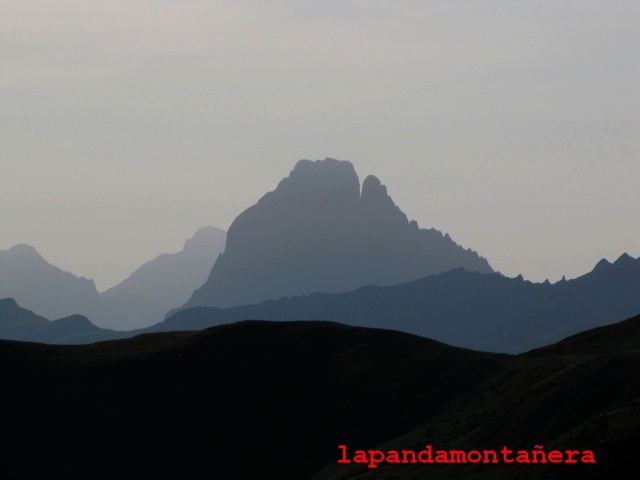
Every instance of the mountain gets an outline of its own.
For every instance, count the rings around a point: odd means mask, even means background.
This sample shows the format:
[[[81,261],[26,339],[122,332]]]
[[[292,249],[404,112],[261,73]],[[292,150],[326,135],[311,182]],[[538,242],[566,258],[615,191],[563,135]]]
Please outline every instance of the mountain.
[[[88,316],[97,323],[108,323],[109,315],[105,314],[106,305],[96,288],[95,284],[92,280],[76,276],[48,263],[32,246],[22,244],[0,251],[0,298],[13,298],[20,305],[34,311],[36,314],[49,318],[57,318],[69,316],[75,314],[82,314]]]
[[[48,263],[31,245],[18,245],[0,252],[0,298],[13,298],[20,305],[46,318],[57,318],[81,315],[89,318],[97,326],[110,329],[133,330],[149,326],[160,321],[168,310],[178,307],[187,301],[194,289],[204,282],[216,258],[224,250],[225,232],[213,227],[203,227],[185,242],[182,252],[161,255],[139,267],[129,278],[103,293],[98,292],[93,281],[83,277],[79,278]]]
[[[55,344],[83,344],[120,338],[124,338],[127,334],[97,327],[90,322],[86,317],[79,315],[73,315],[52,321],[47,319],[19,306],[13,298],[0,299],[0,338],[4,339]]]
[[[39,330],[48,324],[49,320],[41,316],[35,314],[31,311],[20,307],[13,298],[7,298],[5,299],[0,299],[0,338],[5,339],[27,341],[31,339],[32,332]]]
[[[5,413],[0,431],[0,473],[9,478],[222,478],[226,479],[283,478],[294,480],[439,479],[463,478],[522,479],[571,479],[632,478],[640,436],[640,316],[575,336],[560,343],[519,356],[473,352],[399,332],[351,327],[327,322],[244,322],[203,331],[155,334],[85,346],[53,346],[0,341],[0,361],[5,366],[0,408]],[[366,457],[379,458],[378,452],[425,451],[428,446],[446,453],[447,458],[459,458],[460,452],[511,449],[510,459],[544,451],[546,463],[505,463],[500,453],[498,463],[378,464],[375,469],[355,461],[355,451],[363,450]],[[553,462],[567,458],[566,450],[577,450],[576,464]],[[337,463],[346,456],[352,463]]]
[[[227,307],[254,303],[268,299],[296,296],[319,292],[346,292],[365,285],[393,285],[460,267],[486,273],[493,271],[486,260],[473,251],[462,248],[449,237],[434,229],[420,229],[415,221],[410,222],[389,196],[385,186],[374,176],[366,177],[361,187],[352,163],[328,158],[322,161],[301,160],[275,190],[267,193],[254,205],[243,212],[234,220],[228,232],[225,251],[216,261],[206,281],[183,307],[206,306]]]
[[[180,252],[161,255],[139,267],[132,275],[119,284],[102,293],[103,297],[114,311],[113,318],[118,320],[110,325],[114,328],[129,330],[145,327],[156,323],[162,319],[167,311],[183,304],[189,299],[194,290],[204,283],[216,259],[224,249],[226,238],[225,231],[210,226],[199,229],[193,236],[185,242],[184,247]]]
[[[272,320],[329,320],[357,326],[392,329],[431,338],[457,346],[495,352],[517,353],[550,344],[577,332],[618,321],[640,311],[640,260],[625,254],[612,263],[602,259],[590,273],[569,281],[534,283],[518,278],[508,278],[498,274],[484,274],[458,269],[403,284],[386,287],[369,286],[341,294],[320,294],[266,301],[261,303],[224,309],[213,307],[196,307],[182,310],[163,321],[146,328],[123,332],[98,328],[83,317],[68,316],[42,329],[49,321],[27,310],[0,310],[0,338],[51,343],[87,343],[134,336],[142,333],[204,329],[210,327],[249,319]]]
[[[356,326],[393,329],[426,337],[458,346],[496,352],[517,353],[552,343],[580,331],[618,321],[640,312],[640,260],[624,254],[612,264],[603,260],[588,274],[570,281],[534,283],[518,278],[508,278],[498,274],[485,274],[458,269],[406,283],[387,287],[367,286],[351,292],[336,294],[320,294],[266,301],[258,304],[228,308],[196,307],[180,311],[146,331],[167,331],[200,329],[247,319],[274,320],[329,320]]]
[[[604,259],[599,262],[591,272],[575,279],[567,281],[560,281],[553,285],[552,292],[534,305],[523,309],[518,316],[500,324],[485,340],[474,344],[475,348],[494,350],[500,345],[511,345],[510,352],[519,352],[549,344],[576,333],[624,319],[640,312],[640,258],[636,259],[625,253],[612,263]]]

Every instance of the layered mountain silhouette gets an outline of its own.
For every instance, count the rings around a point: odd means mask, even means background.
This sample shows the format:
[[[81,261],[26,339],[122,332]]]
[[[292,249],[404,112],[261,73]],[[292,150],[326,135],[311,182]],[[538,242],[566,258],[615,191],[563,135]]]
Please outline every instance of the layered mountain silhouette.
[[[164,331],[196,330],[249,319],[274,320],[330,320],[352,325],[393,329],[432,338],[454,345],[496,352],[519,353],[548,344],[584,330],[618,321],[640,311],[640,261],[625,254],[612,263],[602,259],[590,273],[569,281],[534,283],[518,278],[508,278],[498,274],[484,274],[458,269],[403,284],[386,287],[369,286],[341,294],[320,294],[266,301],[258,304],[221,309],[214,307],[197,307],[183,310],[151,327],[123,332],[89,326],[86,319],[74,322],[57,320],[52,322],[16,305],[13,299],[4,300],[6,308],[0,308],[0,338],[49,343],[88,343],[132,336],[144,333]]]
[[[31,246],[22,244],[0,252],[0,298],[14,298],[19,305],[47,318],[59,318],[77,314],[82,314],[89,317],[98,324],[110,322],[110,315],[107,311],[107,305],[98,292],[93,281],[82,277],[78,277],[49,263]]]
[[[85,317],[81,315],[73,315],[52,321],[44,317],[35,314],[31,311],[19,306],[13,298],[0,299],[0,339],[14,340],[55,344],[84,344],[127,337],[128,333],[100,328],[94,325]]]
[[[204,227],[196,232],[192,238],[187,240],[182,251],[170,254],[163,254],[141,266],[128,278],[116,286],[102,293],[98,292],[93,281],[74,275],[48,263],[32,246],[18,245],[0,252],[0,298],[14,298],[19,305],[47,318],[60,318],[78,314],[88,317],[95,325],[109,329],[128,330],[138,329],[157,323],[169,309],[178,307],[187,301],[193,291],[205,281],[217,256],[224,250],[225,232],[213,227]]]
[[[189,299],[195,289],[205,282],[217,257],[224,249],[226,238],[226,231],[210,226],[199,229],[192,238],[188,239],[180,252],[161,255],[139,267],[132,275],[119,284],[103,292],[102,296],[110,305],[113,311],[113,317],[118,319],[118,323],[111,322],[111,327],[128,330],[145,327],[156,323],[162,319],[167,311],[183,304]]]
[[[554,284],[550,295],[523,310],[517,317],[501,324],[483,341],[474,344],[475,348],[499,350],[498,345],[511,345],[510,352],[517,352],[546,345],[568,336],[588,329],[618,321],[640,312],[640,258],[636,259],[627,254],[622,254],[613,264],[603,258],[591,272],[575,279]]]
[[[5,413],[0,431],[0,472],[8,478],[211,478],[238,479],[275,478],[302,480],[495,478],[499,479],[576,479],[633,478],[640,435],[640,316],[581,334],[549,347],[518,356],[473,352],[400,332],[352,327],[326,322],[244,322],[203,331],[155,334],[85,346],[52,346],[0,341],[0,360],[5,368],[0,410]],[[338,464],[342,454],[339,445],[344,445],[351,459],[356,450],[424,450],[427,445],[448,452],[506,448],[515,451],[558,450],[565,459],[565,450],[590,451],[596,463],[536,463],[381,464],[374,469],[358,463]]]
[[[336,294],[320,294],[266,301],[258,304],[228,308],[197,307],[181,311],[145,331],[196,330],[246,319],[277,320],[331,320],[351,325],[393,329],[435,339],[453,345],[497,352],[517,353],[552,343],[580,331],[618,321],[640,312],[640,260],[624,254],[612,264],[603,259],[590,273],[570,281],[534,283],[518,278],[508,278],[496,273],[486,274],[458,269],[406,283],[388,287],[366,286],[351,292]]]
[[[351,162],[328,158],[321,161],[300,160],[289,176],[281,181],[275,190],[264,195],[257,203],[240,214],[229,228],[225,250],[215,263],[207,280],[183,307],[204,306],[228,307],[254,303],[264,300],[303,295],[318,292],[346,292],[365,285],[391,285],[409,281],[461,267],[471,271],[487,273],[493,271],[486,260],[473,251],[462,248],[449,237],[434,229],[420,229],[415,221],[409,221],[388,195],[385,186],[374,176],[366,177],[361,188],[357,175]]]

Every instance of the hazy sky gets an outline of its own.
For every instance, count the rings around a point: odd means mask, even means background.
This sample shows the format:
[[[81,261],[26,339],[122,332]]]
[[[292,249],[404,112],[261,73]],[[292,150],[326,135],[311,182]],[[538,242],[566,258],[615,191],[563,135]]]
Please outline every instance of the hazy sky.
[[[121,281],[139,265],[161,253],[178,251],[199,226],[212,225],[226,230],[235,217],[288,175],[297,160],[331,157],[352,161],[362,181],[367,174],[378,175],[399,207],[422,227],[435,227],[488,259],[495,270],[537,281],[570,278],[588,272],[601,257],[613,260],[624,252],[640,257],[640,1],[445,0],[317,0],[197,0],[0,0],[0,250],[21,242],[33,245],[50,262],[75,274],[93,278],[101,290]]]

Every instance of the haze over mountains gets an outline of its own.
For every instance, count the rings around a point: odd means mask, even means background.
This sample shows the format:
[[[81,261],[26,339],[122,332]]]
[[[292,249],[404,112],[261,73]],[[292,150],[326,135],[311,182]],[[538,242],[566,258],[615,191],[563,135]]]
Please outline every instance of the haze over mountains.
[[[468,270],[487,273],[493,271],[486,259],[454,242],[450,237],[434,229],[420,229],[415,221],[410,222],[389,196],[384,185],[374,176],[366,177],[361,188],[355,169],[350,162],[328,158],[319,161],[300,160],[287,178],[283,179],[275,190],[264,195],[257,203],[240,214],[228,229],[226,250],[216,262],[206,282],[183,307],[204,306],[226,307],[255,303],[263,300],[302,295],[318,292],[346,292],[365,285],[392,285],[462,267]]]
[[[361,186],[352,163],[330,159],[313,162],[301,159],[287,178],[236,218],[227,235],[214,227],[201,228],[179,253],[162,255],[138,268],[127,280],[100,295],[91,280],[76,277],[47,263],[33,248],[22,244],[0,253],[0,297],[15,298],[0,311],[0,337],[55,343],[84,343],[133,335],[140,332],[197,329],[248,319],[281,320],[327,320],[362,326],[396,329],[464,347],[492,351],[517,353],[556,341],[571,334],[626,318],[640,311],[640,261],[625,254],[612,264],[603,259],[590,273],[573,280],[538,284],[494,273],[486,260],[435,229],[419,229],[393,202],[378,179],[369,175]]]
[[[427,337],[453,345],[487,351],[517,353],[552,343],[575,333],[624,319],[640,311],[640,261],[625,254],[612,263],[602,259],[590,273],[569,281],[534,283],[518,278],[508,278],[496,273],[486,274],[458,269],[406,283],[387,287],[369,286],[345,293],[333,294],[320,294],[266,301],[258,304],[223,309],[212,307],[197,307],[180,311],[164,321],[145,330],[151,332],[191,329],[196,330],[247,319],[278,320],[331,320],[351,325],[392,329]]]
[[[519,278],[508,278],[496,273],[484,274],[458,269],[406,283],[387,287],[370,286],[339,294],[320,294],[266,301],[258,304],[221,309],[214,307],[195,307],[179,311],[164,321],[143,329],[121,332],[95,327],[86,318],[76,315],[51,322],[16,304],[13,299],[0,300],[0,338],[28,341],[75,344],[122,338],[148,332],[196,330],[248,319],[279,320],[330,320],[352,325],[393,329],[432,338],[454,345],[487,351],[517,353],[545,345],[581,331],[621,320],[640,310],[640,261],[625,254],[612,263],[603,260],[590,272],[576,279],[554,283],[533,283]]]
[[[178,253],[162,255],[138,268],[126,281],[100,294],[93,283],[48,264],[31,246],[19,245],[0,253],[0,339],[0,359],[9,368],[3,382],[2,411],[11,412],[0,428],[0,471],[34,479],[63,473],[70,478],[252,478],[263,477],[305,480],[410,479],[433,478],[546,478],[580,479],[619,478],[628,471],[640,430],[638,368],[639,317],[583,333],[550,346],[568,335],[628,318],[640,311],[640,260],[624,254],[612,263],[602,259],[589,273],[569,281],[534,283],[493,272],[487,261],[434,229],[420,229],[399,210],[376,177],[367,177],[361,187],[351,163],[328,159],[316,162],[300,161],[279,186],[235,219],[225,243],[225,232],[210,227],[199,230]],[[492,464],[380,465],[374,470],[356,462],[340,465],[338,444],[348,449],[421,450],[428,445],[447,451],[495,449],[563,451],[588,451],[598,459],[595,464],[565,465]],[[157,324],[166,310],[183,302],[200,285],[184,307]],[[227,305],[263,298],[261,302],[232,306],[188,306],[200,302]],[[56,347],[19,341],[67,344]],[[48,308],[53,321],[37,313]],[[107,325],[129,331],[100,328]]]
[[[116,286],[102,293],[97,292],[94,282],[83,277],[79,278],[48,263],[32,246],[18,245],[0,253],[0,298],[13,298],[21,306],[49,319],[56,319],[77,314],[86,316],[97,326],[121,330],[131,330],[151,325],[158,322],[168,310],[184,303],[195,289],[204,282],[217,256],[224,250],[225,232],[213,227],[205,227],[198,230],[191,239],[187,240],[182,251],[170,254],[163,254],[141,266],[128,278]]]
[[[15,246],[7,250],[0,251],[0,298],[14,298],[18,304],[48,318],[59,318],[80,313],[91,317],[92,321],[99,325],[111,320],[106,304],[99,294],[93,281],[82,277],[78,277],[57,267],[50,264],[31,246],[22,244]]]
[[[216,259],[225,248],[226,231],[210,226],[199,229],[190,239],[186,240],[183,249],[179,252],[161,255],[139,267],[132,275],[119,284],[103,292],[102,297],[119,309],[113,316],[119,319],[119,328],[128,330],[139,328],[157,323],[167,312],[189,299],[194,290],[204,283]],[[111,328],[118,328],[113,322]]]

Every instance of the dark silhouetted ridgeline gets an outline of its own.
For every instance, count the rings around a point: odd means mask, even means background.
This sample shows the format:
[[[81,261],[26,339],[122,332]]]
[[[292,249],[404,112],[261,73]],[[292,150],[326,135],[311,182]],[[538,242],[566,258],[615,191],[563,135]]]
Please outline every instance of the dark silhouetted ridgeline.
[[[575,336],[555,345],[517,356],[469,351],[399,332],[352,327],[326,322],[243,322],[202,331],[149,334],[129,339],[78,346],[58,346],[0,341],[0,361],[3,366],[2,425],[0,432],[0,472],[4,478],[205,478],[244,479],[267,478],[305,479],[542,478],[585,479],[628,478],[627,471],[636,467],[636,448],[640,441],[640,316]],[[596,465],[472,465],[381,465],[375,470],[358,464],[340,465],[338,444],[354,449],[422,449],[427,443],[441,449],[532,448],[593,450]]]
[[[453,345],[489,351],[517,353],[550,344],[578,332],[622,320],[640,312],[640,261],[625,254],[613,263],[602,260],[589,274],[569,281],[534,283],[519,278],[508,278],[498,274],[484,274],[458,269],[407,283],[388,287],[371,286],[340,294],[320,294],[266,301],[259,304],[226,309],[198,307],[181,311],[146,331],[195,330],[246,319],[281,320],[329,320],[357,326],[394,329],[434,339]]]

